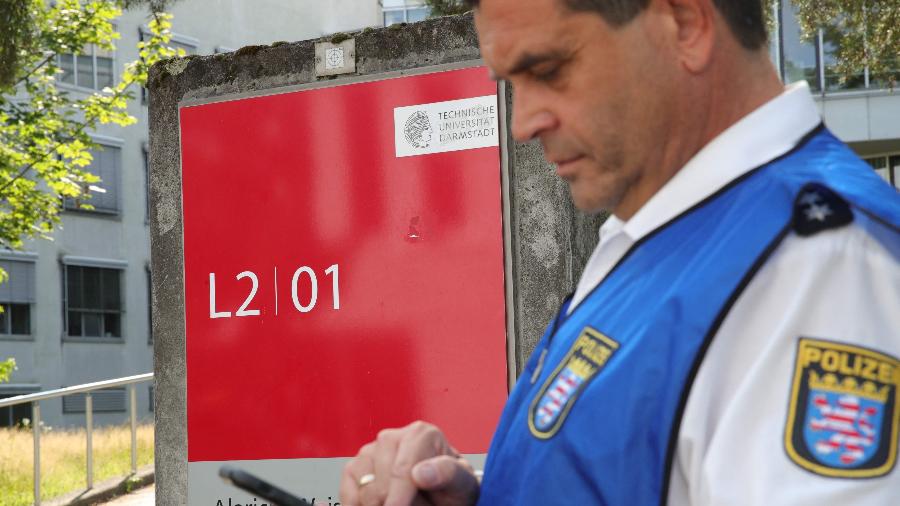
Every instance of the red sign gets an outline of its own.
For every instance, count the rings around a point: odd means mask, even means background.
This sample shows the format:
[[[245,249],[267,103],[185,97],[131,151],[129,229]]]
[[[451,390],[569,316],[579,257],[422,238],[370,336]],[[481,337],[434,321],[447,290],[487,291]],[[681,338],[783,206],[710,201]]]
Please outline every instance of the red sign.
[[[507,394],[506,345],[499,147],[465,142],[496,133],[496,107],[483,105],[497,90],[484,68],[466,69],[181,107],[180,113],[182,148],[186,322],[188,458],[191,462],[351,456],[381,429],[424,419],[439,424],[462,453],[485,453]],[[395,109],[424,105],[398,120]],[[476,109],[465,100],[481,97]]]

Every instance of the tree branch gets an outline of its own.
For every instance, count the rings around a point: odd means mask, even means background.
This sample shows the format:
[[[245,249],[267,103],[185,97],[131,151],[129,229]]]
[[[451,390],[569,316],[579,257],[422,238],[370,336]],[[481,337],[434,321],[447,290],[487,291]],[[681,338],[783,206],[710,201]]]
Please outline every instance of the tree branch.
[[[49,151],[44,153],[38,158],[33,160],[19,171],[15,176],[0,187],[0,197],[4,197],[5,190],[18,180],[25,176],[34,166],[36,164],[45,160],[50,156],[64,143],[58,141]],[[88,124],[83,122],[75,131],[74,135],[80,134]]]
[[[48,56],[26,74],[17,80],[14,86],[16,86],[24,82],[42,67],[51,61],[56,55],[55,53]]]

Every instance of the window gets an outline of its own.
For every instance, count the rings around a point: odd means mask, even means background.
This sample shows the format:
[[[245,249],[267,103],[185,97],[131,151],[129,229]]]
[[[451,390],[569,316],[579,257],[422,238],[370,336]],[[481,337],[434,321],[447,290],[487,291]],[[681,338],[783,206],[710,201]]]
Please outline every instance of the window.
[[[101,178],[100,182],[89,185],[87,189],[90,198],[64,198],[64,209],[71,210],[89,211],[107,214],[117,214],[119,210],[118,193],[119,195],[121,168],[121,148],[109,145],[102,145],[101,149],[91,150],[92,162],[85,170]],[[86,209],[86,205],[92,206],[94,209]]]
[[[900,190],[900,153],[891,154],[865,158],[865,159],[881,177]]]
[[[430,13],[430,8],[424,5],[422,1],[410,0],[383,0],[382,7],[384,26],[388,26],[399,23],[411,23],[421,21],[427,18]]]
[[[899,56],[888,64],[890,74],[891,74],[896,82],[900,82],[900,56]],[[878,89],[886,89],[890,88],[891,84],[889,79],[885,79],[881,77],[875,78],[873,77],[870,81],[870,87]]]
[[[25,419],[32,419],[32,403],[24,403],[11,406],[0,408],[0,427],[15,427]],[[10,394],[0,393],[0,399],[3,399],[15,396],[21,394]]]
[[[782,2],[780,24],[781,28],[782,72],[784,83],[790,83],[805,80],[809,83],[811,90],[819,90],[818,71],[818,47],[816,43],[804,42],[801,38],[801,32],[792,2]]]
[[[197,54],[197,44],[189,42],[183,41],[179,41],[174,37],[170,42],[170,46],[179,49],[183,49],[186,55],[192,55]]]
[[[121,269],[78,265],[64,265],[64,303],[66,330],[66,335],[72,337],[95,337],[118,338],[122,336],[122,324]]]
[[[793,1],[780,0],[779,15],[779,33],[778,42],[780,71],[784,82],[789,83],[806,80],[813,91],[823,90],[827,92],[887,88],[889,83],[870,78],[868,67],[856,69],[852,75],[844,77],[836,71],[837,54],[844,35],[837,26],[822,27],[810,42],[801,40],[800,30]],[[891,67],[893,74],[900,75],[900,57]]]
[[[0,408],[0,427],[14,427],[26,419],[32,420],[32,403],[26,403]],[[6,386],[0,387],[0,399],[4,399],[16,396],[39,392],[40,387],[35,385],[26,385],[24,386]]]
[[[91,392],[92,400],[92,412],[96,413],[101,412],[126,412],[125,392],[125,388],[110,388]],[[86,413],[86,401],[84,393],[78,393],[62,397],[63,401],[63,413],[69,414],[74,413]]]
[[[77,54],[68,53],[57,55],[57,62],[62,72],[59,78],[61,82],[80,87],[101,90],[106,87],[112,87],[114,83],[113,64],[114,59],[111,52],[90,45],[83,51]]]
[[[0,335],[21,336],[31,335],[31,306],[34,302],[34,290],[35,284],[33,260],[18,260],[13,257],[6,258],[0,258],[0,265],[7,273],[9,277],[6,282],[0,284],[0,305],[4,309],[0,316]]]
[[[821,56],[824,68],[824,86],[827,91],[832,91],[865,89],[867,86],[867,80],[865,68],[858,69],[853,75],[845,77],[838,73],[836,69],[837,61],[837,54],[841,44],[842,34],[840,30],[835,27],[829,27],[824,29],[820,30],[819,38],[822,50]]]
[[[187,56],[188,55],[197,54],[197,49],[200,41],[194,38],[178,34],[172,34],[169,43],[168,43],[170,47],[183,49]],[[149,40],[151,36],[150,31],[144,27],[139,27],[139,39],[143,42]]]

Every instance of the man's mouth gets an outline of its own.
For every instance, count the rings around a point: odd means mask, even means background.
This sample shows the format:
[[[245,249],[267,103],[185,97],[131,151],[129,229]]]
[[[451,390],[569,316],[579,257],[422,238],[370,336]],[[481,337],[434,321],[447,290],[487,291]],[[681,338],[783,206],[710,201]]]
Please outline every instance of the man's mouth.
[[[577,155],[572,157],[554,159],[550,161],[556,166],[556,172],[559,177],[565,178],[574,175],[574,164],[583,158],[583,155]]]

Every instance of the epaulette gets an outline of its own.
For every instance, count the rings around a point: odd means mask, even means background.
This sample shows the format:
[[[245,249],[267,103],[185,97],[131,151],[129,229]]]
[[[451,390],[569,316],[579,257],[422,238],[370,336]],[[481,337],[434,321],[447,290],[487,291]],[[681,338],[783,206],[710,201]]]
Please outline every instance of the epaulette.
[[[853,221],[853,214],[848,203],[844,199],[828,188],[818,183],[809,183],[801,188],[795,200],[793,214],[793,229],[799,236],[809,236],[824,230],[836,228],[849,224]]]

